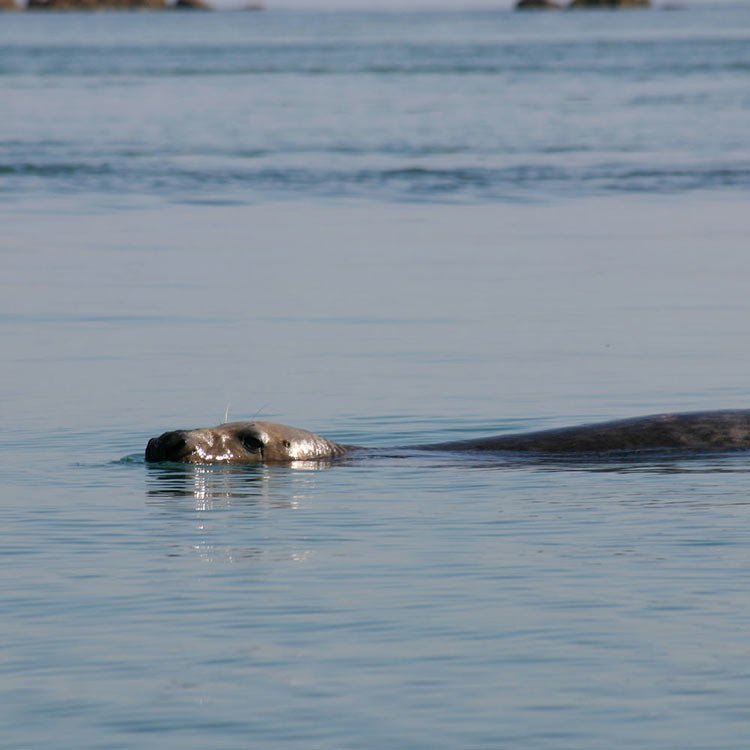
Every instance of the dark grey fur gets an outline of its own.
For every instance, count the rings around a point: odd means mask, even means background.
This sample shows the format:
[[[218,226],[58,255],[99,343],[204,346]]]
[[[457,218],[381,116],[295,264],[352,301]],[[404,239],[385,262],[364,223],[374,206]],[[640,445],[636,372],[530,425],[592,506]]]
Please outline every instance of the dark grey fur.
[[[618,451],[633,453],[662,450],[677,450],[689,452],[744,450],[750,448],[750,410],[726,410],[688,413],[670,413],[563,428],[466,440],[403,447],[409,450],[541,454],[599,454]],[[357,446],[341,445],[304,430],[268,422],[235,422],[211,428],[171,431],[149,441],[145,456],[147,461],[175,461],[189,463],[274,463],[301,460],[328,460],[363,449]]]

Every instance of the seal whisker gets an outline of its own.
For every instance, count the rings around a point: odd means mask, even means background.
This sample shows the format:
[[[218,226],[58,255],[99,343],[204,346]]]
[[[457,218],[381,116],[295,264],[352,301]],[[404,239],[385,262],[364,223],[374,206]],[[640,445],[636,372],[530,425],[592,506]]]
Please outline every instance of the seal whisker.
[[[269,402],[265,402],[251,417],[251,421],[257,418],[269,404]]]

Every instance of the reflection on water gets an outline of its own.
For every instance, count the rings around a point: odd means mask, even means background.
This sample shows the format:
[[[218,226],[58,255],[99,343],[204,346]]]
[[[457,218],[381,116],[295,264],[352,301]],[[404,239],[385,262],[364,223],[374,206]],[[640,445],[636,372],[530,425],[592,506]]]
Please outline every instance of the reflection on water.
[[[177,541],[169,542],[167,557],[196,557],[205,563],[251,563],[267,561],[302,562],[309,558],[310,551],[292,539],[275,540],[265,525],[275,512],[300,510],[316,488],[316,469],[325,468],[325,462],[294,462],[293,466],[280,468],[261,465],[245,466],[200,466],[185,464],[146,465],[147,504],[177,522],[171,528]],[[252,544],[239,544],[236,535],[227,539],[222,530],[225,523],[216,519],[227,512],[236,514],[237,524],[253,523],[259,534]],[[186,543],[186,533],[191,540]]]
[[[480,452],[468,453],[377,449],[334,461],[295,461],[285,466],[251,465],[246,466],[175,464],[147,465],[148,497],[158,499],[190,497],[194,500],[192,507],[197,511],[216,510],[241,504],[246,508],[256,504],[279,508],[296,509],[320,484],[318,472],[331,468],[334,463],[339,466],[362,464],[370,467],[387,462],[407,463],[402,468],[424,471],[467,471],[572,472],[669,475],[690,474],[741,474],[750,472],[750,455],[747,451],[706,453],[688,453],[676,450],[610,452],[603,454],[559,455],[530,455]]]
[[[710,481],[711,476],[748,474],[747,452],[692,454],[676,451],[658,451],[556,456],[418,451],[406,449],[390,450],[385,449],[359,453],[338,461],[294,462],[288,466],[163,464],[145,465],[148,505],[177,520],[173,530],[179,541],[169,543],[167,557],[193,556],[205,563],[303,562],[310,559],[309,535],[321,533],[315,529],[322,499],[340,492],[340,479],[349,475],[356,486],[362,472],[393,482],[393,475],[420,477],[421,492],[443,492],[447,483],[458,482],[458,496],[465,494],[461,487],[509,480],[516,474],[519,482],[535,484],[543,476],[559,475],[563,484],[578,475],[632,475],[635,481],[649,481],[646,477],[694,477],[696,483]],[[686,508],[727,501],[736,506],[750,502],[743,493],[726,499],[721,491],[709,501],[705,497],[666,499],[654,490],[631,498],[619,488],[612,500],[631,505],[656,506],[673,501]],[[258,532],[253,544],[238,544],[237,538],[226,539],[216,532],[216,513],[235,513],[238,522],[251,525]],[[314,520],[302,513],[302,535],[275,537],[276,512],[303,511],[314,514]],[[349,502],[338,503],[334,516],[350,512]],[[192,528],[189,544],[185,540],[186,527]],[[327,472],[335,463],[343,472]],[[545,495],[544,503],[556,502]],[[497,497],[498,508],[504,499]]]
[[[147,465],[147,477],[149,481],[147,495],[152,498],[169,498],[190,497],[195,498],[195,510],[212,510],[223,505],[227,507],[237,500],[261,502],[280,507],[295,507],[298,502],[305,497],[305,491],[315,485],[314,472],[331,467],[328,461],[295,461],[284,467],[276,467],[264,465],[221,465],[209,466],[186,464]]]
[[[535,470],[558,470],[584,472],[653,474],[702,474],[725,473],[747,473],[750,469],[750,453],[743,451],[729,453],[725,452],[709,453],[689,453],[673,450],[660,450],[639,452],[622,452],[610,454],[575,456],[550,456],[533,463]]]

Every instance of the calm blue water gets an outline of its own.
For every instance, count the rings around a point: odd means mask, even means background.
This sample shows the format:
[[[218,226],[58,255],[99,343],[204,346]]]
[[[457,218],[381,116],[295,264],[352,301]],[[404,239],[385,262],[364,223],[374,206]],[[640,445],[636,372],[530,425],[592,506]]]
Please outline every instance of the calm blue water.
[[[0,169],[4,194],[93,191],[112,196],[156,195],[174,200],[258,202],[281,197],[361,197],[392,200],[520,200],[556,196],[750,187],[747,129],[750,30],[746,8],[673,13],[544,15],[529,17],[505,12],[461,14],[221,14],[197,19],[168,16],[2,16],[0,51],[3,111]]]
[[[342,442],[380,446],[492,434],[662,411],[750,406],[750,213],[750,8],[674,12],[535,14],[290,13],[0,15],[0,449],[1,505],[0,702],[4,743],[13,748],[320,748],[745,749],[750,728],[750,475],[744,455],[548,465],[445,456],[363,458],[330,467],[165,468],[142,463],[146,440],[167,429],[259,416],[313,429]]]

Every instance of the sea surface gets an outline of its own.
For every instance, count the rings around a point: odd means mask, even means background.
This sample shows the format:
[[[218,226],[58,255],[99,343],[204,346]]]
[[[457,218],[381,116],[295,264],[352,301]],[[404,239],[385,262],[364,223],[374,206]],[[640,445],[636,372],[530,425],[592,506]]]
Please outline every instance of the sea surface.
[[[3,747],[85,750],[302,749],[745,750],[750,734],[750,465],[745,454],[536,462],[488,456],[382,453],[323,466],[183,467],[143,463],[145,442],[165,430],[254,417],[302,426],[341,442],[384,447],[543,428],[666,411],[750,407],[750,6],[612,13],[350,12],[0,14],[0,722]]]

